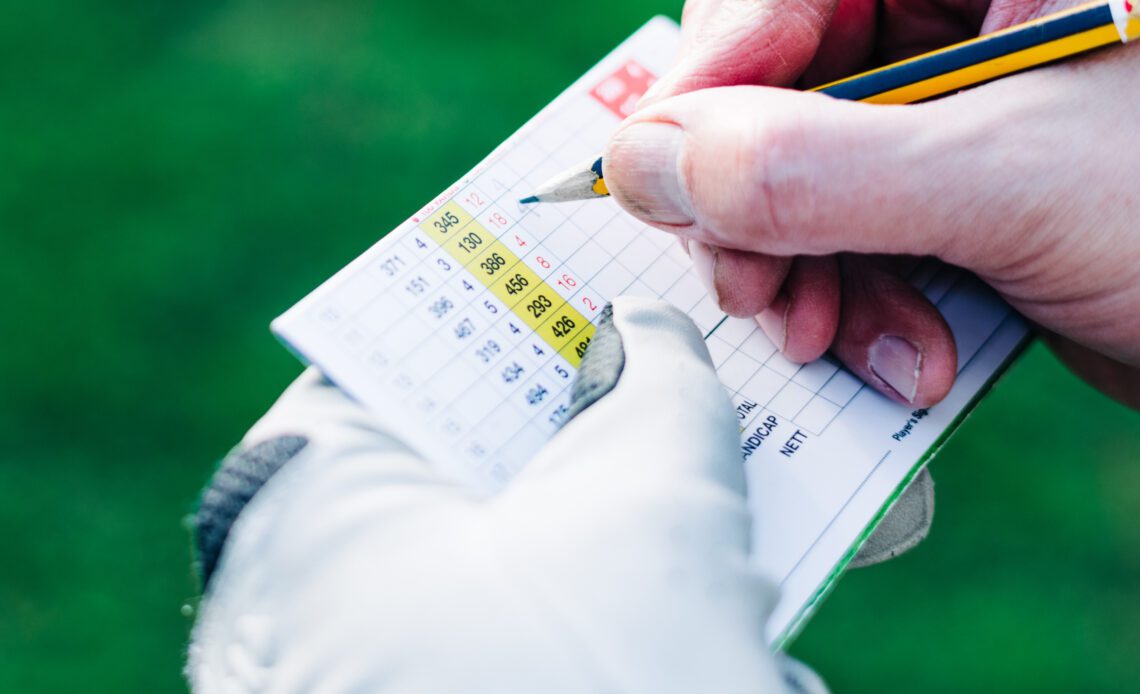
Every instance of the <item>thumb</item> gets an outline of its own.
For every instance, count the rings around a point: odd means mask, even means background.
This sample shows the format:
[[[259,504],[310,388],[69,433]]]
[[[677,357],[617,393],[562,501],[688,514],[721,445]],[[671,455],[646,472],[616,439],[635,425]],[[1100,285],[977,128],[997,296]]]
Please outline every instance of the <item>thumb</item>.
[[[750,564],[751,529],[736,419],[723,386],[718,381],[701,336],[688,316],[662,302],[621,296],[613,302],[611,323],[602,322],[580,368],[571,411],[577,413],[495,501],[498,509],[517,531],[516,554],[547,577],[531,585],[572,586],[546,600],[575,621],[579,642],[589,644],[596,654],[620,654],[606,666],[616,689],[624,691],[783,691],[764,641],[764,626],[776,591]]]
[[[541,478],[571,476],[593,483],[605,478],[605,486],[619,496],[634,496],[658,487],[715,486],[743,500],[744,484],[739,447],[739,431],[727,394],[717,377],[701,335],[686,314],[663,302],[632,297],[617,297],[609,321],[604,318],[577,375],[570,410],[571,419],[524,472]]]
[[[877,106],[833,99],[824,95],[756,87],[732,87],[687,94],[665,100],[633,115],[610,140],[604,153],[607,185],[624,208],[654,226],[717,246],[782,256],[844,252],[937,255],[956,263],[983,249],[960,231],[985,230],[987,221],[1001,218],[1017,174],[1008,170],[1010,142],[995,143],[996,135],[982,125],[983,118],[948,101],[916,106]]]

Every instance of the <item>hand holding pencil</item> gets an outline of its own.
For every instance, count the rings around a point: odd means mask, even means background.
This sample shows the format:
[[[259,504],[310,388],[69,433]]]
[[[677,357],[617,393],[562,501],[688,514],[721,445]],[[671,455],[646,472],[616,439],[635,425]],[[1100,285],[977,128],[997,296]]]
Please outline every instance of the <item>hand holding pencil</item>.
[[[752,316],[792,360],[809,360],[830,349],[852,369],[891,397],[917,405],[936,403],[952,385],[956,361],[952,337],[937,311],[897,273],[909,256],[934,255],[977,273],[1039,326],[1064,360],[1102,391],[1140,408],[1140,235],[1135,217],[1139,208],[1140,148],[1129,129],[1140,117],[1140,47],[1131,45],[1017,75],[920,105],[880,106],[751,85],[812,86],[1062,9],[1001,0],[989,6],[907,0],[880,5],[871,0],[742,3],[714,0],[689,0],[684,13],[682,56],[612,139],[604,153],[608,189],[626,209],[650,224],[679,235],[722,307],[733,315]]]

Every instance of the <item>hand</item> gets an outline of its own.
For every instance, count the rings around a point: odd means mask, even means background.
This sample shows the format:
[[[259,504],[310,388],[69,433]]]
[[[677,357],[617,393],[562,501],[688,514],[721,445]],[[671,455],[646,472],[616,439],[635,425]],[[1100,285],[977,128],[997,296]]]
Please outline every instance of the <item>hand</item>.
[[[579,412],[498,496],[480,499],[449,482],[312,369],[290,388],[224,464],[204,496],[196,521],[197,539],[207,590],[193,636],[188,671],[196,691],[475,691],[782,692],[790,671],[802,691],[821,691],[819,680],[789,661],[778,664],[767,648],[763,627],[776,590],[749,567],[750,529],[736,418],[699,334],[687,316],[660,303],[620,298],[614,304],[612,324],[601,325],[579,373],[572,412]]]
[[[895,107],[844,102],[815,94],[740,85],[818,83],[866,68],[870,59],[895,60],[1060,9],[1069,3],[897,1],[881,6],[869,0],[755,1],[691,0],[684,11],[682,58],[615,135],[605,151],[607,182],[617,201],[642,220],[683,237],[699,271],[729,314],[753,316],[791,359],[808,361],[830,348],[857,374],[892,398],[924,407],[940,400],[952,385],[956,361],[952,336],[936,309],[898,277],[897,266],[911,256],[933,255],[976,273],[1043,330],[1062,358],[1101,390],[1138,408],[1140,402],[1140,234],[1136,232],[1134,182],[1140,178],[1140,146],[1121,129],[1140,115],[1140,48],[1131,45],[1015,76],[926,104]]]

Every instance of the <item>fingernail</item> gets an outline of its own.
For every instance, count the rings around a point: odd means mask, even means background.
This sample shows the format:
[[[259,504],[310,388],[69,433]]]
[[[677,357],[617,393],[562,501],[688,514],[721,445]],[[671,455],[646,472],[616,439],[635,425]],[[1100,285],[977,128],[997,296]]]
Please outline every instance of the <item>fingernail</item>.
[[[762,330],[778,349],[782,352],[787,348],[787,319],[790,308],[790,302],[786,294],[780,293],[765,310],[756,316],[756,321]]]
[[[900,337],[888,335],[879,338],[869,349],[869,366],[873,373],[885,382],[908,403],[912,403],[915,397],[921,368],[921,354],[912,343]]]
[[[680,157],[684,135],[680,127],[674,124],[655,122],[637,122],[618,131],[609,142],[605,152],[607,180],[612,179],[616,186],[611,188],[620,201],[632,207],[637,214],[647,221],[673,225],[686,225],[694,223],[690,204],[681,179]]]
[[[718,255],[717,249],[701,242],[691,240],[688,245],[688,249],[693,262],[694,268],[700,280],[719,307],[720,303],[719,294],[716,286],[715,273]]]

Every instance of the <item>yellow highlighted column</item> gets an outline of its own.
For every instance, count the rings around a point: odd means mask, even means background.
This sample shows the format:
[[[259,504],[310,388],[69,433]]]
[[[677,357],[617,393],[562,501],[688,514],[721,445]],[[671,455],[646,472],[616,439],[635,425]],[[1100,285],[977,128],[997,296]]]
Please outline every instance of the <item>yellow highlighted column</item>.
[[[483,284],[489,288],[498,280],[507,274],[520,263],[519,259],[503,244],[498,239],[481,246],[481,250],[465,267]]]
[[[512,308],[531,293],[541,287],[546,286],[539,276],[524,263],[519,263],[500,275],[490,286],[491,292],[507,306]]]
[[[555,304],[552,310],[543,316],[543,321],[536,329],[537,333],[557,351],[561,351],[575,336],[589,324],[583,316],[566,302]],[[529,309],[530,305],[524,301],[525,308]]]
[[[559,350],[559,354],[574,367],[578,368],[581,362],[582,356],[592,340],[595,333],[595,327],[591,324],[586,324],[586,327],[569,341]]]
[[[418,225],[425,233],[443,247],[459,230],[472,221],[471,216],[455,201],[451,201],[443,206]]]
[[[477,222],[455,201],[450,201],[418,225],[424,232],[443,247],[449,255],[462,265],[556,352],[577,369],[583,355],[596,329],[533,270],[483,226]]]
[[[466,224],[457,231],[448,234],[447,240],[443,245],[445,250],[462,265],[468,266],[492,244],[496,242],[496,238],[478,222],[473,221]]]

